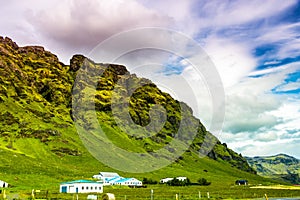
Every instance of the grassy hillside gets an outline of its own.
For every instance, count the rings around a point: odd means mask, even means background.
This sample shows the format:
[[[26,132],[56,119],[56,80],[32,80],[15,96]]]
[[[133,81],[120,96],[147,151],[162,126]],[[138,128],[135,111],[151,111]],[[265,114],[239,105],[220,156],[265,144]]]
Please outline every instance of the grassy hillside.
[[[145,177],[158,180],[165,177],[188,176],[194,183],[200,178],[205,178],[212,183],[210,187],[230,188],[236,179],[248,179],[251,184],[269,183],[269,181],[256,175],[254,170],[247,164],[246,159],[228,148],[206,130],[199,120],[193,117],[192,110],[185,104],[173,99],[170,95],[159,90],[151,81],[137,77],[129,73],[124,66],[97,64],[80,55],[73,56],[69,66],[59,62],[56,56],[40,47],[33,46],[25,47],[18,47],[11,39],[0,37],[0,170],[0,178],[13,186],[11,190],[49,189],[57,192],[59,182],[88,178],[100,171],[116,171],[125,176],[133,176],[141,179]],[[115,170],[94,158],[83,144],[82,140],[85,133],[93,133],[96,139],[101,139],[99,132],[99,124],[109,140],[115,145],[130,152],[139,152],[149,159],[157,157],[156,152],[162,150],[167,157],[158,157],[161,161],[167,163],[174,153],[184,149],[183,155],[174,158],[174,162],[166,167],[147,173],[133,173]],[[121,101],[122,98],[129,102],[130,119],[140,127],[137,132],[130,124],[124,122],[122,115],[125,111],[122,106],[112,110],[112,101]],[[156,104],[161,105],[166,111],[165,117],[162,112],[155,116],[158,121],[164,121],[161,128],[157,131],[147,127],[151,120],[151,109]],[[197,155],[207,148],[202,145],[206,136],[211,143],[216,144],[206,157],[201,158]],[[90,104],[96,111],[97,121],[89,120],[94,116]],[[79,136],[74,121],[80,126],[82,132]],[[88,76],[83,76],[82,69],[91,72]],[[107,148],[106,153],[120,153]],[[169,149],[164,147],[175,141]],[[138,163],[146,168],[148,163]],[[92,146],[98,144],[91,140]],[[93,92],[93,84],[97,85]],[[185,125],[183,130],[179,129]],[[128,157],[126,161],[131,162]]]
[[[270,156],[258,157],[260,156],[252,157],[247,157],[247,159],[249,163],[258,173],[260,175],[267,177],[285,181],[295,184],[299,184],[300,182],[299,173],[300,175],[300,160],[297,159],[291,156],[290,156],[283,154],[279,154],[274,156]]]

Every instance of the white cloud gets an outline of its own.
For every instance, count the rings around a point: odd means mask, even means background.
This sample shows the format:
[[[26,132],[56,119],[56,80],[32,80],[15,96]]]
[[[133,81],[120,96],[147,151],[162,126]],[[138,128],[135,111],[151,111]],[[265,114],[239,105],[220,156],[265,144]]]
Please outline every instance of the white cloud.
[[[232,86],[236,84],[243,78],[248,75],[251,71],[255,69],[256,65],[256,59],[251,54],[251,50],[246,46],[242,44],[238,44],[232,40],[223,38],[222,39],[215,36],[211,36],[206,39],[206,43],[204,48],[216,66],[223,81],[224,87],[228,87]]]
[[[288,41],[298,36],[298,34],[297,27],[298,29],[300,25],[299,21],[298,23],[291,23],[293,24],[288,23],[275,26],[267,26],[267,25],[260,30],[263,33],[257,39],[257,41],[266,43],[264,42],[272,43],[282,41]]]
[[[284,92],[296,90],[300,88],[300,80],[299,78],[298,82],[292,82],[281,85],[278,87],[276,89],[277,92]]]
[[[150,26],[167,26],[171,23],[172,19],[159,13],[154,10],[147,8],[135,1],[127,1],[119,0],[114,2],[107,0],[100,1],[94,0],[72,0],[60,1],[56,0],[46,3],[33,0],[23,2],[19,2],[13,1],[9,3],[3,14],[8,14],[4,18],[11,19],[12,23],[3,21],[1,34],[7,34],[17,40],[21,45],[30,43],[41,44],[49,49],[53,49],[66,63],[74,53],[82,53],[87,54],[94,47],[105,39],[119,32],[139,27]],[[18,25],[20,29],[18,33],[10,31],[2,31],[8,29],[17,30]],[[29,40],[26,35],[33,38]],[[18,12],[13,12],[15,7]]]
[[[300,23],[298,22],[296,23],[286,23],[278,25],[267,25],[263,27],[259,30],[259,36],[255,39],[255,43],[257,46],[267,44],[275,44],[277,49],[274,49],[272,53],[261,56],[270,59],[283,59],[287,57],[295,57],[299,55],[300,51],[299,49],[300,47],[299,33]]]
[[[175,30],[178,30],[186,34],[191,35],[199,31],[198,25],[197,27],[196,25],[198,20],[197,17],[192,14],[191,9],[193,8],[193,4],[197,2],[195,0],[177,1],[176,3],[172,0],[156,1],[154,4],[152,0],[145,0],[141,1],[145,6],[155,10],[159,13],[160,13],[171,18],[173,23],[168,27]]]
[[[263,131],[257,134],[255,134],[255,141],[268,142],[272,141],[276,141],[278,139],[278,135],[275,132],[271,131]]]
[[[270,0],[266,1],[262,4],[260,0],[255,0],[250,2],[241,0],[239,1],[222,1],[217,3],[213,1],[205,1],[196,8],[199,9],[200,23],[204,26],[213,26],[217,28],[227,27],[237,25],[243,24],[255,21],[259,19],[263,19],[279,13],[285,10],[297,2],[294,0],[290,1],[286,1],[283,3],[279,0],[274,1]],[[279,6],[273,6],[275,5],[281,5]]]
[[[290,66],[288,65],[285,65],[281,66],[268,68],[261,70],[252,71],[252,72],[247,75],[251,76],[254,76],[265,75],[273,73],[283,71],[281,70],[285,70]]]
[[[300,106],[299,96],[271,94],[270,90],[276,87],[283,82],[289,74],[298,70],[298,63],[289,64],[273,69],[265,70],[266,74],[260,77],[244,79],[241,83],[231,88],[227,93],[226,119],[224,124],[225,132],[221,137],[222,140],[228,143],[228,146],[240,152],[244,155],[254,156],[255,155],[268,155],[282,152],[300,156],[293,149],[296,145],[300,143],[300,115],[299,104]],[[263,75],[262,71],[251,73]]]
[[[268,61],[263,64],[265,65],[272,65],[279,64],[281,62],[274,60],[272,61]]]
[[[230,146],[234,146],[234,149],[240,152],[242,152],[243,155],[248,156],[268,156],[283,153],[295,156],[295,157],[300,158],[300,153],[296,150],[298,149],[300,144],[300,140],[298,139],[277,139],[279,140],[265,142],[249,141],[238,144],[229,144]]]

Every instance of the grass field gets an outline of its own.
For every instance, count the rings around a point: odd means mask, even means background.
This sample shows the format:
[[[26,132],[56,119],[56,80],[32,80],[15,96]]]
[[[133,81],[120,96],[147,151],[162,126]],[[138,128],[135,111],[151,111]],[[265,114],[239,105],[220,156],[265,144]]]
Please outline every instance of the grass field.
[[[152,199],[161,200],[167,200],[176,199],[176,195],[178,199],[187,200],[208,199],[208,194],[210,199],[263,199],[266,193],[269,198],[280,197],[284,197],[289,198],[294,197],[300,197],[300,192],[299,188],[281,189],[272,189],[271,187],[263,188],[253,188],[250,186],[240,186],[228,185],[218,186],[214,185],[210,186],[182,186],[178,187],[174,186],[158,185],[148,185],[148,188],[137,188],[119,187],[115,187],[108,186],[104,188],[104,193],[113,193],[117,200],[138,200],[147,199],[151,200],[151,190],[153,191],[152,195]],[[60,199],[76,199],[76,194],[59,194],[56,189],[55,191],[50,190],[46,194],[46,190],[42,190],[34,196],[37,198]],[[22,191],[22,194],[10,189],[6,191],[7,198],[12,197],[23,199],[31,198],[31,191]],[[86,199],[88,194],[79,194],[78,197],[80,199]],[[98,194],[99,198],[104,194]],[[4,194],[0,195],[0,199],[4,196],[2,195]]]
[[[210,199],[219,199],[262,198],[266,193],[271,197],[293,197],[300,196],[300,190],[295,190],[299,188],[290,188],[289,190],[281,188],[275,190],[269,187],[278,185],[276,182],[256,175],[239,170],[223,160],[213,160],[207,157],[203,158],[199,158],[196,154],[191,152],[184,155],[183,159],[159,170],[151,172],[139,174],[119,172],[106,166],[94,158],[85,150],[79,146],[81,152],[81,156],[75,156],[67,155],[59,157],[49,151],[50,147],[41,143],[37,139],[27,138],[18,140],[13,144],[17,150],[10,150],[4,147],[0,148],[0,179],[8,182],[12,187],[7,189],[6,193],[9,198],[18,197],[21,199],[26,199],[30,197],[32,189],[44,191],[39,194],[42,199],[46,197],[45,191],[48,191],[48,198],[69,199],[77,198],[71,194],[59,194],[59,186],[60,182],[82,179],[89,179],[100,171],[116,171],[122,176],[127,177],[135,177],[141,180],[145,177],[158,181],[163,178],[167,177],[184,176],[188,177],[192,182],[196,182],[200,178],[205,178],[212,184],[208,186],[197,186],[175,187],[160,185],[149,185],[145,188],[109,187],[104,188],[104,193],[114,193],[117,199],[150,199],[150,192],[153,188],[154,199],[175,199],[176,193],[180,199],[199,199],[199,191],[201,194],[201,198],[207,198],[207,191],[210,195]],[[234,184],[236,179],[248,179],[250,186],[235,186]],[[261,185],[270,186],[263,188],[250,188]],[[79,199],[86,199],[86,195],[79,194]],[[32,148],[25,148],[29,143]],[[0,193],[0,199],[4,196]],[[22,151],[17,151],[22,148]]]

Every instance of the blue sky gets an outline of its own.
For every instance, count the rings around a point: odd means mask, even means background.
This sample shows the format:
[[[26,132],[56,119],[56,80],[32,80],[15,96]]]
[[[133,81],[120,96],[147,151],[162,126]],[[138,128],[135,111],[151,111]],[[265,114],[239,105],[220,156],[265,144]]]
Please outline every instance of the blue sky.
[[[13,0],[2,4],[1,8],[0,35],[10,37],[20,45],[41,45],[59,56],[63,62],[68,63],[71,56],[76,53],[81,53],[86,55],[101,42],[115,34],[137,28],[150,27],[157,27],[171,29],[179,32],[197,41],[209,56],[218,71],[223,83],[225,94],[225,118],[222,130],[217,136],[230,147],[242,154],[250,156],[259,155],[270,155],[280,153],[286,153],[300,158],[300,84],[300,1],[292,0],[281,1],[277,0],[229,1],[191,0],[175,2],[170,0],[160,1],[143,0],[139,1],[80,0],[46,1],[29,0],[21,1]],[[134,58],[141,54],[133,54],[123,60],[129,69],[156,82],[162,89],[168,91],[175,97],[188,103],[193,107],[195,113],[208,128],[211,126],[211,112],[214,105],[211,104],[210,94],[215,91],[209,91],[201,77],[195,76],[195,72],[185,59],[169,54],[158,52],[147,51],[144,61]],[[156,65],[152,67],[131,67],[139,63],[151,63],[151,59],[155,59]],[[152,43],[164,43],[162,37],[156,36],[151,38]],[[187,86],[193,89],[187,91]]]

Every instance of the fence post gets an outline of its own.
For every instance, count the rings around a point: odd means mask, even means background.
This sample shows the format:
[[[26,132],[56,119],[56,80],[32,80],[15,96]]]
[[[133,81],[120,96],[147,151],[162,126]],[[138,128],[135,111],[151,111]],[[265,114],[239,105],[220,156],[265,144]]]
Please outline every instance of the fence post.
[[[199,198],[200,200],[201,198],[201,194],[200,190],[198,194]]]
[[[151,191],[151,200],[153,200],[153,193],[154,193],[152,188]]]
[[[207,193],[207,197],[209,200],[210,196],[209,192],[207,192]]]
[[[266,193],[265,195],[265,199],[268,200],[268,197]]]

